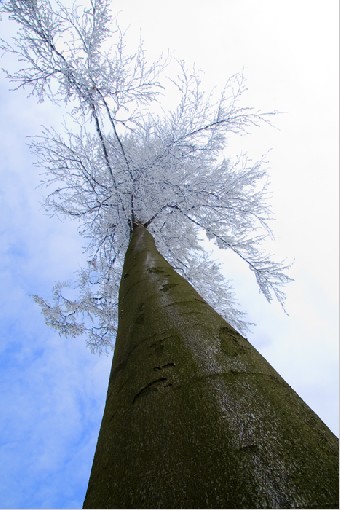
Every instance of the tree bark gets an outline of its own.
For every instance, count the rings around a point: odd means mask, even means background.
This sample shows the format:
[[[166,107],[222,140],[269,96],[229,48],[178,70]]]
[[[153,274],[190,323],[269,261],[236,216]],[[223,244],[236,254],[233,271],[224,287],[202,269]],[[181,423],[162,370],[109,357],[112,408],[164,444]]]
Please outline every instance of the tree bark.
[[[105,408],[85,501],[84,508],[338,508],[338,440],[327,427],[254,348],[214,311],[181,276],[177,274],[156,249],[152,236],[144,227],[138,226],[133,232],[125,260],[119,298],[119,325]]]

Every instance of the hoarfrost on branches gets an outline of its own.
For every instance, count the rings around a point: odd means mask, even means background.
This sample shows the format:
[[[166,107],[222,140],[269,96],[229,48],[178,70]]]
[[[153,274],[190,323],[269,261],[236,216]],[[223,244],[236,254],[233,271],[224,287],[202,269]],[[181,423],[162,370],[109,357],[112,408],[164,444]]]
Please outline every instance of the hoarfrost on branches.
[[[1,48],[16,55],[21,67],[16,72],[6,74],[16,88],[24,87],[40,101],[47,99],[64,106],[72,118],[67,120],[62,134],[48,127],[30,144],[37,157],[37,165],[45,170],[43,183],[49,188],[46,205],[49,212],[78,219],[81,233],[87,240],[88,266],[79,272],[77,282],[78,298],[67,298],[67,284],[55,285],[53,305],[36,296],[48,323],[63,334],[74,336],[86,333],[92,350],[105,350],[113,343],[117,324],[118,291],[124,255],[134,226],[143,225],[150,230],[161,253],[237,330],[244,331],[247,325],[243,314],[237,309],[230,284],[223,279],[216,264],[209,261],[199,242],[202,232],[220,248],[233,250],[254,273],[260,290],[269,302],[274,295],[283,306],[284,300],[282,286],[289,281],[285,264],[273,261],[261,248],[261,244],[271,233],[269,226],[270,212],[267,202],[266,161],[251,161],[244,153],[231,160],[225,157],[226,141],[231,134],[242,134],[268,120],[274,112],[263,113],[241,105],[245,84],[242,74],[232,76],[219,95],[204,90],[199,72],[180,61],[176,63],[178,75],[169,81],[163,75],[169,60],[161,57],[156,62],[148,63],[141,42],[134,51],[127,51],[125,34],[112,19],[109,0],[89,0],[84,8],[74,4],[67,8],[58,0],[7,0],[0,6],[0,12],[8,14],[19,26],[17,35],[12,43],[2,41]],[[167,110],[161,106],[167,91],[178,96],[177,107]]]

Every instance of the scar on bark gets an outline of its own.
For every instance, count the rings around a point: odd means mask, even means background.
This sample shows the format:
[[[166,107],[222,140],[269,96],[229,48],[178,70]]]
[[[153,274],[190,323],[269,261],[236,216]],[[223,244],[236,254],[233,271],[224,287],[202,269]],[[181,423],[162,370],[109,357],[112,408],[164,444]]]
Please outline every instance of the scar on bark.
[[[156,371],[162,370],[166,368],[173,367],[175,366],[175,363],[173,362],[169,362],[169,363],[159,366],[154,367],[153,370]]]
[[[150,393],[158,391],[158,387],[168,387],[172,386],[172,382],[168,382],[168,378],[162,377],[152,381],[140,389],[138,393],[134,396],[133,401],[133,405],[137,399]]]
[[[172,288],[176,287],[179,284],[174,283],[170,283],[168,284],[164,284],[161,288],[160,290],[163,292],[166,292]]]

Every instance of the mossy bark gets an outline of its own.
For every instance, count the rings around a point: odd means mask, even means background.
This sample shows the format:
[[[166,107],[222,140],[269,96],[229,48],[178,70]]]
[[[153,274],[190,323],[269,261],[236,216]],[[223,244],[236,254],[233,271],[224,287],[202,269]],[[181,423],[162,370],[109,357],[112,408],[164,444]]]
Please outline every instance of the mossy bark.
[[[119,326],[105,409],[100,431],[84,508],[338,508],[338,442],[335,436],[255,349],[214,311],[182,277],[178,275],[157,251],[151,234],[141,225],[134,230],[126,256],[121,285],[119,305]]]

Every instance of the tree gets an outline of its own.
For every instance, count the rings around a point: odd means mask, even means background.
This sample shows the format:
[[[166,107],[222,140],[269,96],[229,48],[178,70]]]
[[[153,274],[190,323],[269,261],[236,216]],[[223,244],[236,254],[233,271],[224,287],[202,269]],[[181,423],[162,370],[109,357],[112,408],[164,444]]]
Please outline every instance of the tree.
[[[285,264],[274,262],[260,249],[260,243],[271,233],[268,224],[270,213],[266,200],[265,161],[252,162],[243,154],[233,161],[225,158],[224,150],[228,134],[240,134],[266,120],[270,114],[239,105],[245,83],[241,75],[231,77],[220,95],[204,92],[199,73],[179,62],[177,79],[168,84],[162,76],[168,59],[160,58],[156,63],[148,64],[141,43],[135,52],[127,51],[125,37],[117,25],[112,35],[108,0],[91,0],[83,10],[75,5],[68,9],[59,2],[43,2],[10,0],[2,5],[1,11],[9,14],[20,26],[15,45],[3,44],[3,48],[16,54],[24,63],[24,67],[8,75],[17,87],[29,87],[39,100],[48,99],[69,109],[72,119],[68,118],[63,135],[47,128],[31,145],[38,158],[38,164],[47,170],[45,181],[50,188],[46,203],[48,210],[79,220],[81,233],[88,239],[89,265],[80,272],[78,281],[79,297],[73,300],[65,294],[65,284],[58,284],[55,289],[53,306],[37,296],[48,322],[66,335],[75,336],[87,332],[89,345],[94,349],[106,349],[112,344],[118,324],[117,306],[120,277],[128,281],[122,262],[128,245],[147,230],[154,236],[158,248],[169,262],[240,332],[246,325],[242,315],[234,306],[230,287],[227,282],[218,289],[212,288],[210,282],[217,269],[204,255],[200,242],[203,232],[221,248],[230,249],[240,256],[253,272],[261,290],[269,301],[274,294],[283,305],[284,296],[281,286],[289,281]],[[160,101],[163,91],[170,86],[177,90],[178,104],[169,111],[163,111]],[[226,351],[235,349],[235,330],[220,325],[229,341]],[[296,503],[304,499],[278,500],[263,496],[265,501],[283,505],[288,501]],[[164,283],[161,292],[174,291]],[[166,378],[159,376],[160,385],[166,384]],[[127,327],[119,316],[120,329]],[[119,359],[118,336],[115,358]],[[129,328],[136,323],[132,317]],[[155,366],[162,371],[166,366]]]

